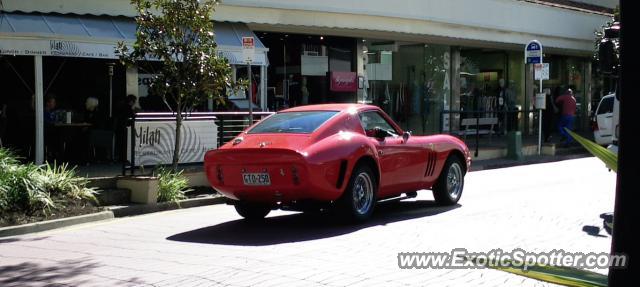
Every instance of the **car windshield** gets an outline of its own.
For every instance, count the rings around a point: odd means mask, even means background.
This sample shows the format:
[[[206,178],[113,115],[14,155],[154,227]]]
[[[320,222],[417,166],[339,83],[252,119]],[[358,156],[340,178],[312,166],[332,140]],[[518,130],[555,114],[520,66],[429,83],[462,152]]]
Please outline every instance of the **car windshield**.
[[[330,118],[339,112],[335,111],[308,111],[306,112],[289,112],[279,113],[272,116],[259,123],[247,133],[249,134],[268,133],[312,133]]]

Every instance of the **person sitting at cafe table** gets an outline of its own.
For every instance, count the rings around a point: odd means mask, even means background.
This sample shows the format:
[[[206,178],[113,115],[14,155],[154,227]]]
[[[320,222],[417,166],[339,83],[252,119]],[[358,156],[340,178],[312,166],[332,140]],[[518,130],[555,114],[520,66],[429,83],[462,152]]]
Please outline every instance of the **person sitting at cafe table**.
[[[96,128],[103,128],[104,116],[101,112],[99,108],[100,107],[98,98],[94,97],[88,97],[85,102],[85,110],[83,116],[83,122],[86,123],[91,124],[91,127]]]
[[[57,119],[56,99],[54,95],[50,93],[45,99],[44,109],[43,116],[43,121],[45,126],[44,131],[44,138],[46,157],[48,161],[53,160],[60,156],[60,141],[59,134],[55,128],[55,126]]]
[[[88,164],[90,161],[103,160],[107,160],[107,154],[111,154],[110,150],[104,150],[104,144],[108,145],[112,141],[109,137],[109,133],[105,128],[106,115],[101,112],[99,100],[95,97],[88,97],[85,101],[85,110],[80,118],[85,126],[82,129],[80,144],[77,148],[80,149],[84,148],[86,151],[80,159],[82,163]],[[103,146],[103,149],[96,148],[96,146]]]
[[[56,112],[57,114],[56,105],[56,98],[52,95],[50,95],[45,98],[44,115],[43,120],[46,125],[53,125],[57,121]]]

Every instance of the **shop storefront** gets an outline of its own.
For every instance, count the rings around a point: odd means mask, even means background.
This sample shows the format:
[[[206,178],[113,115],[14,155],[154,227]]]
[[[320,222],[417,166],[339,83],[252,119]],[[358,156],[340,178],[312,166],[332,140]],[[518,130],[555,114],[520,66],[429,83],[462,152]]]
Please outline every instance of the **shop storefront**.
[[[115,48],[118,42],[124,42],[131,46],[135,39],[135,22],[129,17],[89,16],[30,13],[2,13],[0,24],[0,75],[3,85],[0,104],[2,112],[0,127],[0,143],[15,150],[26,159],[40,163],[46,160],[71,162],[84,164],[89,162],[123,160],[124,135],[120,135],[132,108],[142,111],[162,111],[166,109],[161,100],[148,93],[148,80],[153,72],[131,68],[127,69],[119,63]],[[245,69],[247,65],[243,62],[241,37],[256,35],[243,24],[216,23],[216,34],[220,56],[227,58],[234,71]],[[267,48],[257,39],[255,56],[252,65],[257,81],[254,93],[255,102],[266,107],[266,86]],[[196,109],[205,111],[214,108],[211,102]],[[240,96],[238,105],[247,104],[246,96]]]
[[[520,129],[521,122],[524,117],[524,69],[523,56],[519,52],[495,49],[487,49],[463,47],[455,50],[455,56],[459,59],[457,68],[460,72],[457,76],[457,85],[458,89],[454,95],[456,106],[453,110],[461,111],[451,115],[456,117],[456,122],[460,123],[462,119],[478,117],[491,120],[487,122],[495,123],[494,128],[495,133],[502,134],[512,130]],[[459,130],[459,126],[451,128],[454,131]]]
[[[377,105],[390,115],[405,129],[411,131],[415,134],[427,134],[439,132],[441,124],[441,114],[443,110],[449,109],[451,101],[450,78],[450,47],[445,45],[400,42],[369,39],[362,39],[362,52],[364,56],[364,64],[366,87],[362,93],[360,102]]]
[[[269,49],[268,56],[270,63],[268,68],[267,97],[267,109],[272,110],[278,110],[288,107],[310,104],[350,102],[356,102],[356,93],[358,89],[358,80],[356,72],[356,40],[352,38],[316,35],[287,34],[281,33],[256,32],[260,39]]]

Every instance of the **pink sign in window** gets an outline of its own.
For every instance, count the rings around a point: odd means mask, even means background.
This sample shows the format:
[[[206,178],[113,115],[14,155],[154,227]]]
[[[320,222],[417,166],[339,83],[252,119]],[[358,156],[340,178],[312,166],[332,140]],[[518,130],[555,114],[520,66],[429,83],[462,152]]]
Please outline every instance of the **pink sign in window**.
[[[356,72],[331,72],[330,91],[335,92],[356,92],[358,88],[358,80]]]

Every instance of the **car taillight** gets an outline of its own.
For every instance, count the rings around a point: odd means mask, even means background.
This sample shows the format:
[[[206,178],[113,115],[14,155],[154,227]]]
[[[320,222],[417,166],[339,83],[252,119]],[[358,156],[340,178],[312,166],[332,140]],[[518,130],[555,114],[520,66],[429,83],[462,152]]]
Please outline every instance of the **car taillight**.
[[[596,121],[592,121],[592,131],[597,131],[599,130],[598,123]]]

